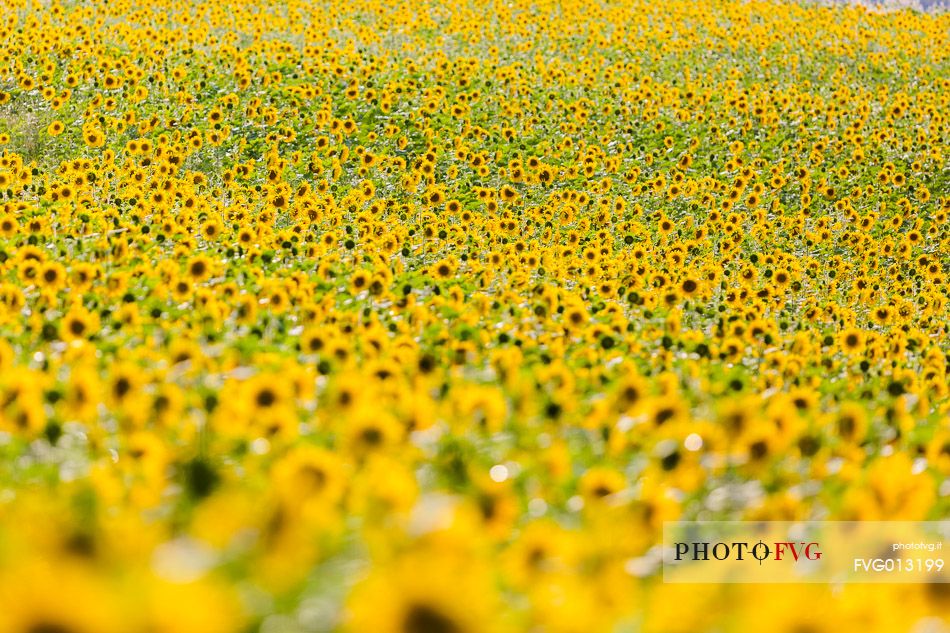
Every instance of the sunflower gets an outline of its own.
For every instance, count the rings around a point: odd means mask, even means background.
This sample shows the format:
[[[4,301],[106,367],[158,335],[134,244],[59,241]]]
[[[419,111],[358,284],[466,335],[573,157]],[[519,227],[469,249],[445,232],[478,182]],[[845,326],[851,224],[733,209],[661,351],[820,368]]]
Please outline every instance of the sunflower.
[[[133,365],[126,363],[115,368],[112,372],[109,381],[108,391],[112,400],[117,406],[121,406],[133,400],[137,395],[144,382],[144,377],[142,371]]]
[[[486,570],[477,560],[466,559],[452,553],[422,550],[406,555],[384,567],[374,569],[369,578],[355,588],[349,597],[345,625],[347,631],[374,631],[380,633],[471,633],[497,630],[497,596]]]
[[[871,310],[871,317],[874,322],[880,326],[885,326],[890,324],[894,316],[894,312],[890,305],[882,305]]]
[[[312,446],[303,445],[292,450],[275,464],[271,472],[271,477],[275,492],[291,506],[308,505],[313,504],[327,508],[332,507],[341,501],[346,487],[345,464],[338,456],[331,452]]]
[[[626,488],[627,482],[624,476],[615,470],[603,467],[594,467],[587,470],[579,481],[579,489],[584,501],[596,503],[617,493]]]
[[[216,240],[222,232],[222,226],[217,220],[207,220],[201,225],[200,232],[204,238],[210,241]]]
[[[202,255],[191,258],[187,264],[187,274],[190,279],[198,283],[205,281],[212,275],[212,265],[209,257]]]
[[[234,313],[237,321],[243,324],[250,324],[255,322],[257,318],[258,306],[259,302],[255,295],[248,294],[241,294],[235,303]]]
[[[122,631],[119,605],[114,588],[84,566],[72,561],[61,559],[54,565],[40,560],[7,568],[0,578],[0,603],[5,607],[0,612],[0,628],[11,633],[106,633]]]
[[[83,130],[83,139],[86,145],[91,148],[100,148],[104,146],[105,142],[104,134],[99,130],[95,128],[88,128]]]
[[[315,329],[308,329],[301,336],[300,345],[303,352],[310,354],[315,354],[320,352],[325,348],[326,344],[325,334],[321,330]]]
[[[82,309],[73,309],[62,318],[60,326],[61,336],[65,341],[84,340],[95,334],[98,329],[98,320],[95,314]]]
[[[67,280],[67,276],[65,268],[57,262],[50,261],[43,264],[40,268],[36,276],[36,280],[39,285],[44,288],[55,291],[63,287]]]
[[[849,354],[856,354],[864,351],[865,339],[865,333],[861,330],[855,327],[849,327],[842,330],[838,337],[840,346],[842,350]]]
[[[368,271],[362,270],[358,270],[350,277],[350,289],[353,294],[358,294],[369,288],[371,275]]]
[[[387,413],[373,410],[367,408],[354,411],[348,415],[343,433],[344,438],[343,443],[349,453],[356,457],[364,457],[368,454],[379,451],[383,451],[399,441],[402,435],[402,429],[395,418]]]
[[[681,281],[679,285],[679,290],[685,298],[692,298],[698,295],[701,291],[701,286],[698,280],[691,278],[686,278]]]
[[[564,310],[563,319],[566,326],[570,329],[576,331],[586,325],[589,319],[588,313],[584,307],[580,305],[575,305]]]
[[[274,409],[279,409],[290,401],[291,397],[286,383],[275,376],[265,374],[261,374],[250,380],[242,389],[246,396],[251,411],[258,412]]]
[[[444,280],[449,279],[455,274],[457,267],[456,262],[451,258],[446,258],[437,262],[432,266],[432,270],[437,279]]]
[[[861,405],[854,403],[847,403],[842,405],[839,409],[835,419],[835,430],[838,437],[847,442],[861,443],[867,431],[867,420],[865,410]]]
[[[188,300],[192,297],[193,288],[191,282],[184,278],[179,278],[174,280],[170,285],[171,294],[175,301],[180,303]]]

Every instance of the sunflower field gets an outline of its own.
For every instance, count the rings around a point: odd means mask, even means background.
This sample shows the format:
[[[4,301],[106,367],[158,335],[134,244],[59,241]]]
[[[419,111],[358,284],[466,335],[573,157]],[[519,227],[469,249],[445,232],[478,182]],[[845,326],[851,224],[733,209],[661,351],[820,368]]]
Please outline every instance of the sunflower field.
[[[950,511],[950,13],[799,1],[489,0],[389,2],[385,0],[3,0],[0,10],[0,633],[484,633],[950,631],[950,585],[666,585],[656,554],[664,522],[679,520],[939,520]]]

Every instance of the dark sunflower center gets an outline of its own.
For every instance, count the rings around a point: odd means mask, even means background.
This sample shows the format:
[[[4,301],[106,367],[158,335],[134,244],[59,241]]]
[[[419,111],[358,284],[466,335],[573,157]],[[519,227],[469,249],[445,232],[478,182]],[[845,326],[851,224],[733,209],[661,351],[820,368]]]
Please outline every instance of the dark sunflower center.
[[[276,395],[270,388],[265,388],[257,393],[256,400],[257,405],[264,408],[272,406],[276,400]]]
[[[378,446],[382,441],[383,435],[379,428],[370,427],[363,430],[361,434],[361,437],[364,443],[370,446]]]
[[[406,633],[458,633],[462,630],[448,617],[427,605],[414,605],[409,610],[404,620],[402,630]]]
[[[60,623],[54,622],[41,621],[33,624],[27,629],[27,633],[75,633],[75,629]]]

